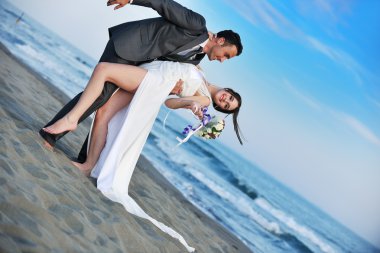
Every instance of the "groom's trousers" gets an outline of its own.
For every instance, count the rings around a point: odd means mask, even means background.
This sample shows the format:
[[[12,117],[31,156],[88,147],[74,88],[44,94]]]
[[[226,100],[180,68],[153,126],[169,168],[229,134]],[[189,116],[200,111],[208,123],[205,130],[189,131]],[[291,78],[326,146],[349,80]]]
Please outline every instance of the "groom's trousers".
[[[80,118],[78,124],[80,123],[88,117],[95,111],[106,103],[118,87],[114,84],[110,82],[106,82],[103,90],[100,96],[96,100],[89,108]],[[99,62],[104,62],[119,63],[131,65],[137,65],[142,64],[139,62],[133,62],[125,60],[121,58],[116,54],[112,40],[109,40]],[[76,105],[79,100],[82,92],[77,95],[62,108],[51,121],[47,123],[44,127],[50,126],[67,114]],[[41,128],[40,134],[48,143],[54,146],[57,141],[64,136],[67,132],[55,135],[44,132]],[[88,135],[78,156],[78,162],[84,162],[87,156],[87,147]]]

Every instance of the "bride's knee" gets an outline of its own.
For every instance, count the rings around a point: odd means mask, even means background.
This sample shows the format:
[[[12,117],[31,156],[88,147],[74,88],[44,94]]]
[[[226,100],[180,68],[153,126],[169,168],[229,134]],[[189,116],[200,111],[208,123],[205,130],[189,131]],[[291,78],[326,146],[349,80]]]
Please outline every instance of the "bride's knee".
[[[112,115],[111,116],[111,111],[106,107],[108,106],[104,106],[100,108],[99,108],[96,113],[95,121],[96,123],[107,124],[110,119]]]
[[[94,73],[95,74],[100,75],[105,77],[106,75],[107,77],[107,74],[111,65],[110,63],[104,62],[100,62],[95,66]]]

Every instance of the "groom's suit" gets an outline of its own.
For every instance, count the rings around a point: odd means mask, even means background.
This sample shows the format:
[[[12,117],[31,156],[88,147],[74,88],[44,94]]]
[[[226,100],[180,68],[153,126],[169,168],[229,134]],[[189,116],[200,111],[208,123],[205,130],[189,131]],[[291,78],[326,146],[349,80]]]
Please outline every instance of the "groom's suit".
[[[171,0],[134,0],[132,5],[138,5],[152,8],[158,12],[161,17],[148,19],[137,21],[124,23],[109,29],[109,33],[110,39],[99,62],[107,62],[120,63],[132,65],[137,65],[157,59],[177,61],[191,63],[197,65],[202,59],[205,54],[198,54],[194,57],[185,59],[176,54],[200,44],[208,39],[208,31],[206,27],[206,22],[203,16],[186,8]],[[100,97],[94,103],[82,116],[78,122],[82,121],[103,105],[111,96],[118,87],[114,84],[107,82]],[[51,125],[68,113],[76,104],[80,98],[81,92],[61,109],[57,114],[46,126]],[[42,137],[52,145],[67,133],[52,135],[41,130],[40,133]],[[82,147],[81,154],[84,151]]]

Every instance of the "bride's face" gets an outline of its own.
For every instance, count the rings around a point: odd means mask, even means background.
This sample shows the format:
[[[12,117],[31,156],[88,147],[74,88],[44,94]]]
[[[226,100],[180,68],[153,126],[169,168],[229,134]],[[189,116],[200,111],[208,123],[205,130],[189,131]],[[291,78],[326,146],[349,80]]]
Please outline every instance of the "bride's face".
[[[238,100],[231,94],[225,90],[223,88],[216,93],[214,98],[214,102],[218,107],[223,109],[226,110],[231,111],[237,108],[238,106]]]

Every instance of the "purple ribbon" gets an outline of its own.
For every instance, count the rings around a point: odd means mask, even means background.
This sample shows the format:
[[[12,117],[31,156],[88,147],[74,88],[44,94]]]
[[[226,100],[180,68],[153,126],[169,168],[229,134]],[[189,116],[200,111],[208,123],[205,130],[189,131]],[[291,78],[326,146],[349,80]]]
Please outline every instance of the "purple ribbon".
[[[182,133],[182,134],[187,135],[190,131],[191,129],[193,131],[197,129],[195,128],[193,128],[192,125],[187,125],[189,126],[185,127]]]
[[[202,109],[203,115],[201,122],[204,127],[211,119],[212,118],[211,115],[206,113],[208,109],[207,107],[206,107]],[[197,129],[192,126],[193,125],[188,125],[187,128],[186,126],[182,132],[182,134],[187,135],[190,131],[190,130],[194,131]]]
[[[211,119],[211,115],[206,113],[208,109],[206,106],[204,109],[203,107],[202,113],[203,111],[202,125],[205,126]]]

